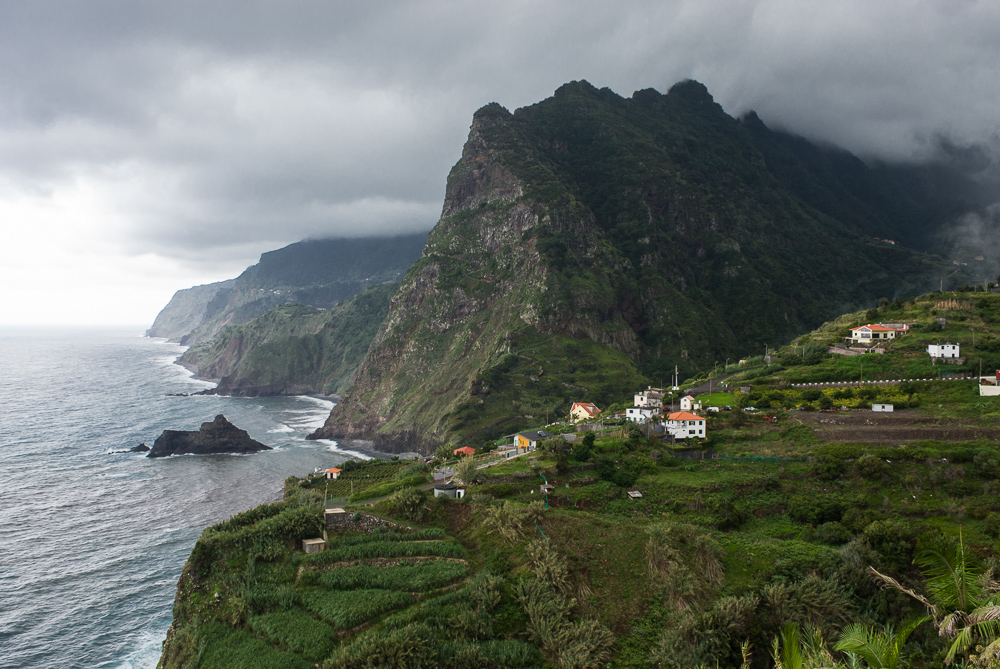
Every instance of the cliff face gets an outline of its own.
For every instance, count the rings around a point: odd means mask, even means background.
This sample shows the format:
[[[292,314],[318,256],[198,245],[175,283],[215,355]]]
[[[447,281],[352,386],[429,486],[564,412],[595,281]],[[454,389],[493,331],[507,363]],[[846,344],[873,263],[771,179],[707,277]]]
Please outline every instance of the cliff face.
[[[346,238],[302,241],[261,255],[260,261],[232,280],[179,292],[157,318],[155,325],[146,333],[152,336],[165,336],[191,346],[214,340],[223,327],[248,323],[275,307],[286,304],[299,304],[320,308],[330,308],[372,287],[389,282],[398,282],[420,254],[426,241],[426,232],[392,237]]]
[[[785,341],[849,305],[867,306],[880,296],[919,290],[940,264],[905,249],[875,243],[862,221],[844,220],[808,204],[772,172],[753,135],[741,122],[728,116],[697,82],[683,82],[664,95],[647,89],[627,99],[581,82],[562,86],[554,97],[512,114],[494,103],[477,111],[461,159],[450,172],[441,219],[430,235],[422,258],[407,273],[351,390],[315,437],[375,439],[384,448],[429,448],[443,441],[474,443],[564,414],[570,400],[617,401],[644,382],[668,380],[676,364],[685,372]],[[881,230],[897,231],[901,221],[885,215]],[[765,139],[770,131],[756,127],[753,131]]]
[[[220,296],[225,301],[236,280],[230,280],[190,288],[177,291],[166,306],[158,314],[153,324],[145,333],[151,337],[162,337],[175,341],[179,341],[202,323],[209,314],[209,305]]]
[[[212,343],[193,347],[181,358],[181,363],[197,368],[199,376],[221,379],[215,393],[242,396],[309,394],[335,394],[345,391],[389,309],[389,300],[398,284],[387,284],[369,289],[342,304],[327,310],[320,310],[302,305],[286,305],[274,308],[247,324],[229,326],[223,329]]]

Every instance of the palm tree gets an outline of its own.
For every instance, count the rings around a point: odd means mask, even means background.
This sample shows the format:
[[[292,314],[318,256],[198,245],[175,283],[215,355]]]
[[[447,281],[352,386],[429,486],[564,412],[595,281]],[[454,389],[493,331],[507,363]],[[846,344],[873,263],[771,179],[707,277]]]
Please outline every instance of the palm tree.
[[[992,570],[984,568],[976,556],[966,550],[960,534],[958,543],[940,536],[925,543],[914,561],[924,577],[928,598],[869,567],[869,571],[884,585],[898,590],[921,602],[930,614],[941,637],[952,639],[945,661],[949,665],[959,653],[967,654],[976,643],[984,645],[981,656],[1000,656],[1000,583],[994,580]]]
[[[857,623],[851,625],[844,629],[834,650],[847,652],[860,656],[871,669],[896,669],[901,651],[907,639],[915,628],[930,618],[924,617],[909,622],[897,632],[887,626],[883,631]]]

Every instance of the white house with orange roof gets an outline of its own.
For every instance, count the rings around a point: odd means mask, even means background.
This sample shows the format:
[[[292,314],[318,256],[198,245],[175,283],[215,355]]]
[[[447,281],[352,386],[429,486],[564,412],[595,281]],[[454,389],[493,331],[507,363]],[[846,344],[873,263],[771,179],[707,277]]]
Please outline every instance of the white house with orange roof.
[[[596,418],[601,411],[594,403],[576,402],[571,406],[570,414],[574,421],[581,421]]]
[[[706,435],[706,419],[695,414],[685,411],[679,411],[668,415],[665,427],[667,433],[671,435],[676,439],[693,438],[704,438]]]
[[[851,341],[858,343],[866,343],[874,341],[894,339],[903,334],[908,330],[908,326],[894,327],[881,324],[867,324],[850,330],[851,334]],[[891,324],[897,326],[900,324]]]
[[[331,468],[324,471],[325,478],[331,480],[336,480],[339,476],[342,470],[338,468]]]

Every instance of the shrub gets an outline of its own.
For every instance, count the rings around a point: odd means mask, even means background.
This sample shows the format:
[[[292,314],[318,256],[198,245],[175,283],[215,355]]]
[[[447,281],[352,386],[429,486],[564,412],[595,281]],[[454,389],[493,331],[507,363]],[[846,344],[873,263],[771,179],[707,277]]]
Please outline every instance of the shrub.
[[[888,471],[888,467],[886,462],[881,458],[870,453],[866,453],[856,460],[853,467],[853,472],[855,476],[871,480],[880,480]]]
[[[841,521],[846,510],[846,506],[840,502],[820,497],[797,497],[790,502],[788,511],[789,515],[795,520],[802,523],[817,526],[825,523]]]
[[[831,545],[841,545],[848,542],[851,538],[851,532],[839,522],[828,522],[818,525],[812,535],[812,540],[816,542]]]
[[[482,472],[477,469],[477,465],[472,457],[470,456],[462,459],[456,467],[456,476],[463,482],[467,484],[473,484],[481,482],[482,478]]]
[[[845,470],[846,466],[843,461],[839,458],[827,455],[821,455],[816,457],[815,461],[811,469],[814,476],[823,480],[835,480],[839,478]]]
[[[416,487],[410,487],[398,491],[390,498],[389,503],[398,513],[409,520],[419,522],[427,513],[429,509],[427,502],[427,496],[426,492]]]

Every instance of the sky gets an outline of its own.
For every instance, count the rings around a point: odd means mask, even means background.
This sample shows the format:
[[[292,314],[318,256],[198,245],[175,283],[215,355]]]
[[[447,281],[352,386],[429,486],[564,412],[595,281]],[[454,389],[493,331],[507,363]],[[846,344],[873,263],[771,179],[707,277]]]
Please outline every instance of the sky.
[[[174,0],[170,2],[49,0],[0,3],[0,324],[148,325],[177,289],[234,277],[265,252],[302,239],[429,230],[440,215],[447,172],[458,159],[475,109],[494,101],[512,110],[542,100],[565,82],[584,79],[625,96],[645,87],[664,91],[683,78],[699,79],[731,115],[755,109],[767,125],[845,147],[866,159],[917,160],[928,158],[942,143],[995,145],[1000,131],[1000,3],[967,1],[630,0],[336,2],[332,0]]]

